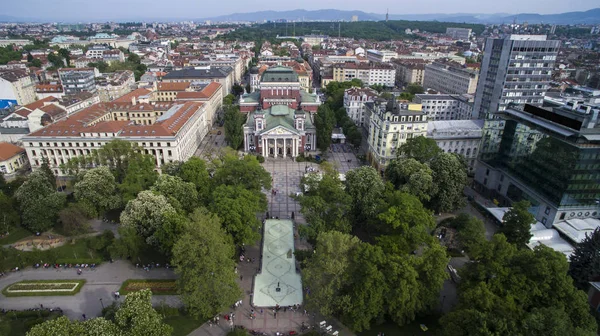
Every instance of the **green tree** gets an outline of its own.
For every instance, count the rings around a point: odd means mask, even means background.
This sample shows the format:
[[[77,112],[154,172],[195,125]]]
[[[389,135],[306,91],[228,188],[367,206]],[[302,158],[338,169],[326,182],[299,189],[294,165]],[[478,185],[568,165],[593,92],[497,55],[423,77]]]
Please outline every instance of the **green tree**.
[[[70,203],[67,207],[63,209],[58,213],[58,217],[61,224],[62,230],[68,236],[81,234],[89,232],[90,226],[85,211],[81,209],[81,207],[74,203]]]
[[[51,185],[43,171],[35,171],[29,175],[27,180],[20,186],[15,195],[16,199],[19,201],[21,213],[22,222],[24,226],[33,232],[43,232],[54,226],[58,213],[62,208],[65,202],[66,196],[64,193],[57,192],[55,188]]]
[[[267,208],[267,203],[265,194],[248,190],[240,186],[220,185],[214,191],[212,195],[212,201],[210,205],[210,210],[222,219],[223,228],[227,233],[231,234],[236,245],[241,246],[242,244],[251,245],[255,243],[260,237],[259,232],[260,222],[256,216],[257,212],[264,212]]]
[[[119,186],[124,202],[135,198],[138,193],[149,188],[154,184],[157,178],[157,173],[155,170],[155,160],[153,156],[149,155],[139,154],[128,161],[125,175],[122,182]]]
[[[60,316],[58,318],[46,321],[43,323],[33,326],[27,334],[27,336],[77,336],[86,334],[85,328],[83,324],[77,321],[72,322],[65,316]]]
[[[37,59],[32,59],[30,62],[32,67],[38,67],[38,68],[42,66],[42,64],[41,60],[40,60],[36,58]]]
[[[384,190],[384,184],[378,172],[373,168],[369,166],[365,166],[351,170],[346,173],[345,190],[352,198],[352,211],[355,217],[359,222],[375,216],[380,204],[381,196]]]
[[[177,282],[180,295],[189,315],[199,319],[208,319],[219,313],[233,304],[242,293],[236,282],[234,254],[235,250],[231,237],[223,231],[219,218],[205,209],[199,209],[194,212],[185,226],[183,233],[174,246],[172,262],[177,267],[176,272],[179,276]]]
[[[429,201],[433,195],[435,195],[437,191],[436,187],[433,182],[433,172],[428,165],[420,162],[413,158],[397,158],[399,159],[392,160],[386,169],[385,172],[386,179],[392,183],[396,189],[414,195],[422,202]]]
[[[239,84],[234,84],[232,88],[233,94],[237,97],[244,93],[244,88],[243,86]]]
[[[457,230],[457,237],[462,248],[466,250],[469,254],[475,256],[479,251],[486,238],[485,235],[485,227],[483,222],[475,217],[465,213],[461,213],[452,220],[452,224]]]
[[[166,197],[170,204],[176,209],[180,209],[188,213],[193,211],[198,206],[198,195],[196,187],[193,183],[184,181],[179,177],[167,175],[160,175],[151,190],[156,192]]]
[[[189,159],[181,165],[179,170],[178,175],[183,181],[193,183],[195,186],[198,194],[199,200],[205,203],[208,201],[210,190],[210,180],[205,161],[199,158],[194,156]]]
[[[408,159],[412,158],[422,163],[430,163],[432,160],[443,152],[437,145],[434,139],[421,136],[408,139],[404,144],[400,146],[398,153],[398,157],[404,157]]]
[[[352,203],[352,198],[344,189],[344,184],[340,181],[338,172],[333,169],[322,174],[318,173],[312,173],[302,179],[300,184],[305,186],[305,193],[298,198],[301,207],[301,211],[309,225],[300,227],[301,233],[307,237],[309,241],[314,242],[320,233],[334,230],[344,233],[349,233],[352,229],[349,217]]]
[[[96,62],[92,62],[88,63],[88,67],[93,67],[98,69],[100,71],[98,72],[104,73],[108,72],[109,64],[103,61],[100,61]]]
[[[350,298],[346,298],[343,291],[351,281],[349,271],[351,268],[352,256],[362,243],[359,239],[349,234],[345,234],[336,231],[322,232],[317,236],[314,255],[308,260],[307,265],[303,271],[303,280],[311,291],[306,298],[309,309],[318,311],[325,316],[332,316],[339,315],[345,308],[348,303]]]
[[[65,61],[67,67],[70,67],[70,52],[69,50],[64,48],[60,48],[58,51],[58,53]]]
[[[597,326],[595,320],[589,312],[586,294],[573,286],[572,279],[567,275],[568,263],[563,254],[540,244],[534,250],[524,249],[517,249],[515,245],[509,243],[504,235],[496,234],[490,242],[485,241],[480,255],[474,258],[474,262],[467,264],[461,271],[462,282],[459,288],[459,302],[455,310],[444,316],[441,320],[443,335],[537,335],[545,331],[544,335],[551,331],[566,331],[565,335],[595,335]],[[551,322],[544,328],[542,314],[561,317],[561,323]]]
[[[118,208],[121,204],[121,200],[117,191],[117,186],[114,175],[110,172],[109,168],[105,166],[96,168],[81,172],[74,186],[74,192],[75,198],[78,202],[83,204],[84,208],[94,210],[90,215],[94,217],[102,215],[107,211]]]
[[[317,113],[315,116],[315,124],[317,135],[317,145],[319,149],[323,152],[327,151],[331,143],[331,138],[333,130],[335,123],[335,116],[332,110],[326,105],[320,105]]]
[[[240,186],[248,190],[259,192],[264,189],[268,191],[271,187],[271,175],[262,167],[255,155],[246,155],[241,159],[233,152],[227,152],[220,160],[215,162],[215,169],[213,179],[214,186],[224,185],[231,186]]]
[[[0,192],[0,209],[2,209],[2,213],[0,215],[0,233],[4,234],[4,233],[8,232],[9,227],[17,227],[20,223],[20,218],[17,205],[14,199],[8,196],[1,191]]]
[[[570,263],[569,274],[574,280],[577,287],[583,290],[587,290],[589,286],[589,281],[596,281],[600,275],[600,230],[598,227],[593,233],[587,234],[584,240],[577,244],[574,251],[570,257]],[[0,208],[4,208],[1,205]]]
[[[151,299],[152,296],[151,291],[146,289],[130,293],[126,296],[125,300],[118,310],[115,316],[115,323],[126,335],[137,336],[158,336],[171,335],[172,331],[172,327],[163,322],[163,317],[153,309]]]
[[[44,157],[42,159],[42,163],[40,167],[40,170],[44,175],[52,187],[55,191],[57,187],[56,182],[56,177],[54,173],[50,167],[49,164],[48,158]]]
[[[407,88],[408,93],[412,94],[413,95],[420,94],[424,93],[424,88],[421,86],[417,84],[413,83],[408,85]]]
[[[514,202],[511,209],[504,214],[501,227],[499,231],[504,234],[509,242],[518,246],[525,246],[530,240],[532,235],[531,232],[531,225],[536,223],[535,218],[528,210],[531,204],[527,201]]]
[[[165,222],[165,215],[176,212],[165,196],[156,194],[150,191],[143,191],[138,194],[136,198],[128,202],[120,217],[120,222],[123,227],[129,227],[134,228],[139,235],[144,238],[149,245],[157,246],[158,242],[154,234]]]
[[[225,111],[224,116],[224,124],[225,138],[229,145],[235,150],[236,150],[242,145],[243,141],[243,125],[245,121],[245,116],[239,111],[239,106],[231,105],[225,105],[224,108]]]
[[[466,169],[466,165],[463,158],[456,154],[441,153],[431,161],[430,166],[433,172],[433,183],[437,187],[437,191],[430,201],[431,208],[438,212],[450,212],[463,207],[465,203],[464,196],[464,189],[468,182]]]
[[[119,239],[116,239],[109,248],[111,257],[135,260],[139,260],[146,246],[145,238],[139,235],[135,227],[125,226],[118,227]]]

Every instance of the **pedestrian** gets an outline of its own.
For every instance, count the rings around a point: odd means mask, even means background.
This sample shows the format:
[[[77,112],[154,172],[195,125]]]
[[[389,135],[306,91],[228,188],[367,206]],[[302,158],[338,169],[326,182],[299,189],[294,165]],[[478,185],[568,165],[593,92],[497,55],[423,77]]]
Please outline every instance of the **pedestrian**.
[[[243,279],[243,275],[240,275],[240,281],[244,280]]]
[[[117,299],[120,299],[120,292],[117,291],[116,293]]]
[[[86,314],[82,314],[83,320],[87,319],[86,318]]]
[[[274,317],[276,320],[277,316],[277,312],[274,313]]]
[[[260,312],[262,316],[263,313],[263,309],[261,307]]]

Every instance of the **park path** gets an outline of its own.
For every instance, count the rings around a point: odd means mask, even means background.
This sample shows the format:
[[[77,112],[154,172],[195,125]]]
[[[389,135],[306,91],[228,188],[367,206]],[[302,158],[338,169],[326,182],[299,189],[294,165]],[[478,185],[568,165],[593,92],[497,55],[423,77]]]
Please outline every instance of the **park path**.
[[[80,319],[83,313],[88,317],[101,316],[102,305],[108,306],[115,300],[112,293],[118,290],[124,281],[128,279],[176,279],[173,269],[157,268],[147,272],[140,268],[136,268],[127,261],[121,260],[100,265],[95,270],[85,269],[81,275],[77,275],[76,269],[34,269],[30,268],[17,272],[11,272],[0,278],[0,290],[13,283],[25,280],[58,280],[85,279],[86,283],[78,294],[72,296],[6,297],[0,293],[0,306],[4,309],[13,309],[20,310],[39,307],[42,305],[46,308],[60,307],[66,316],[72,319]],[[181,302],[177,296],[153,296],[153,304],[159,304],[163,302],[172,306],[181,306]],[[120,300],[124,299],[123,295]]]

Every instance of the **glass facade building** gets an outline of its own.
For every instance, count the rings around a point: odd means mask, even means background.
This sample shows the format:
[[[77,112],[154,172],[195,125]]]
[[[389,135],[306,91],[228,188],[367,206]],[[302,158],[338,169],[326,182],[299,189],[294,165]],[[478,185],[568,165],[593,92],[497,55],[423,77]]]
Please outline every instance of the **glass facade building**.
[[[495,113],[496,118],[487,120],[484,127],[479,160],[482,164],[476,173],[475,184],[479,190],[498,200],[504,205],[524,199],[529,200],[534,208],[532,212],[539,212],[538,220],[545,222],[561,220],[573,213],[577,217],[592,217],[598,215],[598,205],[600,198],[600,127],[596,127],[600,108],[575,104],[571,106],[549,110],[527,104],[522,110],[511,108]]]

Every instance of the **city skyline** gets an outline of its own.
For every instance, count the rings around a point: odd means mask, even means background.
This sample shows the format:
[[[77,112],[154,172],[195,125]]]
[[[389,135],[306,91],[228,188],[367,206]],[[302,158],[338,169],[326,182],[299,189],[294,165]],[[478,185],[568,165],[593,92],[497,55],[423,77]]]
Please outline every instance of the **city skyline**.
[[[516,0],[512,0],[491,4],[474,0],[441,2],[437,0],[426,0],[415,3],[400,5],[396,2],[391,0],[379,0],[376,4],[359,1],[347,1],[335,0],[328,2],[326,7],[322,7],[322,2],[311,0],[303,2],[301,6],[293,3],[274,3],[268,0],[258,0],[252,3],[252,7],[245,8],[235,0],[228,6],[224,6],[220,3],[210,3],[194,2],[190,0],[172,0],[168,9],[161,5],[149,6],[147,1],[135,0],[122,1],[118,0],[107,0],[103,2],[85,2],[84,8],[80,7],[84,4],[81,0],[55,0],[52,5],[60,11],[50,11],[33,0],[17,1],[12,1],[6,4],[3,9],[3,16],[21,19],[57,21],[82,21],[129,20],[160,19],[185,20],[199,19],[230,15],[236,13],[250,13],[260,11],[284,11],[301,9],[310,10],[326,10],[326,9],[363,11],[367,13],[385,14],[387,10],[393,15],[428,14],[483,14],[487,15],[500,14],[510,15],[523,13],[550,14],[578,11],[584,11],[597,8],[598,4],[591,0],[579,0],[566,3],[557,1],[555,3],[539,0],[529,1],[524,3]]]

